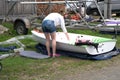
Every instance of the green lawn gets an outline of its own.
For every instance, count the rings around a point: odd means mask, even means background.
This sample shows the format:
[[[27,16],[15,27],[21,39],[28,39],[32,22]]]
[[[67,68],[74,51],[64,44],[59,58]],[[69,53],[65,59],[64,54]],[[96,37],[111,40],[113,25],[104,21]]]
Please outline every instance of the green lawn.
[[[113,59],[99,61],[89,60],[84,60],[76,58],[69,57],[63,56],[56,58],[40,59],[42,60],[37,59],[33,59],[22,57],[18,55],[14,56],[12,56],[1,60],[2,65],[3,63],[3,68],[1,72],[0,70],[0,80],[65,80],[65,77],[72,76],[79,74],[79,73],[91,70],[100,69],[104,67],[106,67],[114,64],[115,62],[120,60],[120,56],[119,55],[112,58]],[[86,30],[77,30],[69,29],[68,32],[78,33],[83,34],[87,34],[97,36],[106,37],[111,38],[113,35],[104,34],[100,34],[100,33],[96,31]],[[7,23],[3,25],[8,26],[6,27],[10,28],[10,31],[5,33],[1,35],[0,36],[0,41],[3,41],[11,38],[17,36],[15,32],[9,27],[12,27],[12,25]],[[36,50],[35,47],[35,46],[37,43],[31,39],[30,39],[21,40],[21,42],[27,46],[29,46],[24,50]],[[119,49],[120,45],[120,38],[118,35],[117,40],[117,46]],[[31,34],[30,32],[29,34]]]

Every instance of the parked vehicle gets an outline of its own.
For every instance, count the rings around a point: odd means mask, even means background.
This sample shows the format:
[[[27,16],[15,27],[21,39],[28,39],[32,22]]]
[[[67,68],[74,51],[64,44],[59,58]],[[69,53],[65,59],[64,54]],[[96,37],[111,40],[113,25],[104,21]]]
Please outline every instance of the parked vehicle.
[[[92,1],[87,7],[86,13],[89,15],[91,14],[94,15],[99,15],[99,12],[97,7],[94,1]],[[120,0],[111,0],[111,7],[112,13],[116,13],[116,15],[120,15],[120,7],[119,9],[120,5]],[[104,15],[104,2],[105,4],[104,0],[99,0],[97,3],[99,7],[99,8]]]

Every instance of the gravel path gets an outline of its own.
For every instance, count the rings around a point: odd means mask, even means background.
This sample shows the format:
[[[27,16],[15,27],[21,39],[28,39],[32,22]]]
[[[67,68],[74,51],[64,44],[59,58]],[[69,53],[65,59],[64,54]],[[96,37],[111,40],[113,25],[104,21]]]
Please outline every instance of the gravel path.
[[[117,61],[113,61],[113,63],[108,66],[107,66],[100,68],[96,69],[92,68],[89,70],[87,70],[83,72],[82,71],[80,72],[74,73],[76,74],[69,76],[71,75],[67,76],[66,76],[60,80],[120,80],[120,61],[118,58]]]
[[[83,73],[80,73],[76,75],[75,73],[75,75],[67,76],[63,78],[59,79],[62,80],[120,80],[120,65],[117,66],[116,64],[116,66],[108,67],[93,71],[94,70],[87,71]]]
[[[84,73],[80,75],[79,76],[79,80],[120,80],[120,65],[116,66],[115,66],[104,68],[99,70],[93,71],[92,70],[88,72]],[[81,77],[80,78],[80,76],[81,76]],[[77,79],[76,78],[76,80],[77,80]]]

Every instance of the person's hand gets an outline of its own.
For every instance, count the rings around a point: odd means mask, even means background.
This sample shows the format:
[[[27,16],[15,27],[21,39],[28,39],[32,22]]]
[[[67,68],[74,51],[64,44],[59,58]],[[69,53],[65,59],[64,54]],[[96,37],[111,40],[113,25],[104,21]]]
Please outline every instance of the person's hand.
[[[67,40],[70,40],[68,33],[65,33],[65,34],[67,38]]]

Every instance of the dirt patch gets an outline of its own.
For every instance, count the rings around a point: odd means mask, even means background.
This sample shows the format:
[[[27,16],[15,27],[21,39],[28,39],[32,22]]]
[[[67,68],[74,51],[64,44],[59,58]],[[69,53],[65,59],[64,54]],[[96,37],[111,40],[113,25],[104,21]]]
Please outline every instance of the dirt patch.
[[[119,58],[120,56],[116,57],[112,59],[104,61],[98,62],[98,63],[96,62],[90,65],[88,65],[84,67],[85,66],[75,69],[69,71],[69,75],[68,72],[64,72],[63,74],[65,75],[61,75],[60,73],[60,75],[55,77],[53,80],[120,80],[120,71],[119,73],[120,69],[120,62]],[[75,70],[77,71],[74,71]]]

